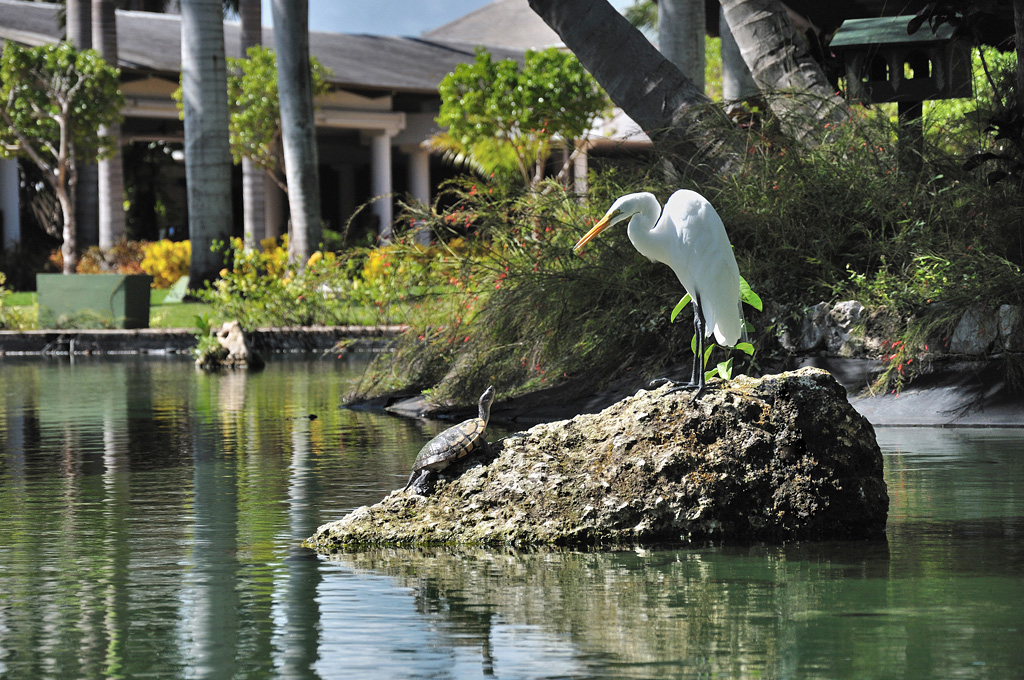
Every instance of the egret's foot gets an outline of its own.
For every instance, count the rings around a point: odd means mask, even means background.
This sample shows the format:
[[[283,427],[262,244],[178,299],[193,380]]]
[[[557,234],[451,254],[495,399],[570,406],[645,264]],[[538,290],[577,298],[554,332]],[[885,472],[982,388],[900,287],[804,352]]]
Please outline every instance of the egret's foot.
[[[706,390],[706,385],[702,385],[693,383],[686,383],[688,384],[675,386],[666,391],[664,395],[691,390],[696,390],[691,398],[691,403],[694,402],[704,394]]]
[[[671,385],[674,383],[671,379],[664,377],[651,380],[644,389],[649,390],[655,390],[663,386],[667,385]]]

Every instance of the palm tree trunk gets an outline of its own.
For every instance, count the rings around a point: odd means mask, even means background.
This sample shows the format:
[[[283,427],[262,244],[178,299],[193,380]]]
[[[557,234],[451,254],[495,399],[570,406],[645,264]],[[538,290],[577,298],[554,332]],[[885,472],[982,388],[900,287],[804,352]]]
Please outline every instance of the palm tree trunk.
[[[93,163],[81,163],[77,169],[77,178],[75,202],[76,233],[78,242],[83,247],[98,244],[98,211],[97,166]],[[90,49],[92,44],[90,0],[66,0],[66,39],[79,50]]]
[[[704,0],[658,0],[658,43],[660,52],[679,69],[702,93],[705,89],[705,39],[706,29]]]
[[[271,0],[278,68],[278,81],[284,153],[291,222],[289,241],[289,257],[302,267],[319,244],[321,239],[318,163],[313,114],[312,90],[309,60],[308,24],[308,0]]]
[[[1013,0],[1015,31],[1015,49],[1017,57],[1016,78],[1016,100],[1017,110],[1022,118],[1024,118],[1024,0]]]
[[[724,11],[719,7],[720,19],[719,23],[721,40],[722,82],[722,97],[725,102],[734,102],[744,100],[759,94],[759,90],[751,75],[750,71],[742,57],[738,46],[724,17]]]
[[[266,219],[264,202],[266,193],[265,172],[248,158],[243,158],[242,163],[243,220],[244,244],[246,248],[255,249],[266,235]],[[262,9],[260,0],[240,0],[238,9],[241,22],[241,49],[244,56],[249,47],[262,45]]]
[[[833,91],[820,67],[803,45],[779,0],[721,0],[724,16],[743,57],[762,93],[767,97],[774,112],[782,121],[788,132],[796,138],[807,143],[813,143],[823,135],[824,123],[842,122],[850,116],[842,100]]]
[[[614,103],[621,108],[652,138],[668,148],[699,175],[728,170],[735,162],[742,145],[737,137],[729,134],[730,124],[719,109],[636,29],[605,0],[529,0],[530,5],[559,36],[606,91]]]
[[[109,126],[102,126],[99,130],[100,135],[110,136],[114,140],[112,156],[98,162],[98,240],[101,248],[109,248],[126,237],[124,202],[124,181],[121,151],[121,127],[119,123]],[[118,49],[115,6],[114,0],[92,0],[92,43],[103,58],[114,67],[118,65]]]
[[[224,241],[230,237],[232,226],[231,180],[231,159],[229,143],[229,122],[223,24],[220,0],[181,0],[182,81],[185,131],[185,152],[189,234],[191,242],[190,285],[195,288],[215,278],[221,266],[221,255],[210,251],[214,241]]]

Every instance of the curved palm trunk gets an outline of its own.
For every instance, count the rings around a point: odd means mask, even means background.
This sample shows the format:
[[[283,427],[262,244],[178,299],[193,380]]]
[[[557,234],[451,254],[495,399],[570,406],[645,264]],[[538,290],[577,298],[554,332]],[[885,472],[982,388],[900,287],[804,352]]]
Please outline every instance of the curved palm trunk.
[[[318,163],[313,116],[308,36],[308,0],[271,0],[278,68],[278,81],[284,153],[291,221],[289,244],[289,258],[302,267],[321,241]]]
[[[113,137],[113,153],[109,158],[99,161],[97,168],[98,174],[98,240],[101,248],[109,248],[126,237],[124,202],[124,181],[121,151],[121,124],[100,127],[99,134]],[[92,0],[92,43],[103,58],[114,67],[118,65],[118,49],[115,6],[114,0]]]
[[[726,133],[730,127],[721,111],[638,31],[605,0],[529,0],[529,4],[559,36],[606,91],[614,103],[621,108],[653,139],[668,147],[697,171],[708,174],[727,170],[734,164],[742,147],[739,139]]]
[[[191,242],[190,285],[195,288],[215,278],[221,266],[221,255],[210,251],[214,241],[229,239],[232,226],[231,181],[231,159],[229,143],[229,121],[223,25],[220,0],[181,0],[182,87],[184,108],[186,172],[189,232]]]
[[[807,50],[801,47],[802,43],[779,0],[721,0],[724,18],[756,83],[791,135],[804,142],[813,143],[821,136],[826,122],[832,123],[846,120],[849,116],[843,101],[833,92],[820,67]]]
[[[244,243],[246,248],[255,249],[266,235],[265,195],[266,191],[265,172],[249,158],[242,158],[243,223]],[[240,0],[238,9],[241,22],[241,48],[243,57],[249,47],[262,45],[262,9],[260,0]]]

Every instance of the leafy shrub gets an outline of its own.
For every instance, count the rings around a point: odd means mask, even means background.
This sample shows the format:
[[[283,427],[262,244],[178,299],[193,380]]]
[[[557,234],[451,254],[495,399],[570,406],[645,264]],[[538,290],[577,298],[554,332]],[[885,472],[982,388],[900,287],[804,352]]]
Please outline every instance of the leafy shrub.
[[[143,246],[144,256],[140,264],[142,270],[153,277],[153,287],[159,289],[168,288],[189,272],[191,253],[190,241],[173,241],[165,239],[148,243]]]
[[[375,378],[361,387],[368,394],[403,387],[429,388],[431,398],[440,402],[479,392],[491,382],[505,395],[530,390],[571,378],[582,393],[619,376],[654,377],[668,365],[689,360],[689,324],[670,329],[667,316],[683,292],[669,268],[649,263],[635,252],[623,228],[613,229],[577,257],[570,252],[574,242],[617,196],[640,190],[653,191],[662,201],[677,188],[692,188],[707,196],[724,219],[744,278],[770,305],[763,314],[746,310],[759,334],[753,339],[763,362],[770,361],[782,305],[793,308],[857,297],[872,310],[873,320],[884,315],[891,340],[884,357],[899,375],[909,376],[908,360],[934,349],[965,309],[977,302],[1023,304],[1024,200],[1007,185],[991,186],[963,170],[959,161],[946,156],[936,138],[926,149],[921,172],[908,172],[893,123],[885,116],[862,110],[848,124],[831,128],[820,147],[795,149],[773,124],[748,128],[748,152],[737,171],[698,186],[687,177],[666,178],[657,159],[638,164],[608,164],[592,176],[586,201],[551,181],[529,193],[499,180],[466,179],[450,184],[440,203],[449,209],[411,209],[410,217],[429,226],[440,241],[468,231],[487,247],[463,260],[461,280],[470,282],[471,305],[455,285],[449,289],[462,306],[453,305],[446,323],[415,324],[393,356],[382,359]]]
[[[76,273],[85,274],[113,273],[120,274],[138,274],[143,273],[142,264],[146,242],[122,240],[109,248],[103,249],[98,246],[92,246],[85,250],[81,255],[75,269]],[[48,259],[51,265],[59,271],[63,271],[63,255],[61,249],[54,249]]]
[[[6,277],[4,273],[0,271],[0,329],[9,330],[24,330],[34,325],[29,317],[23,310],[15,308],[7,304],[7,299],[11,292],[6,287]]]

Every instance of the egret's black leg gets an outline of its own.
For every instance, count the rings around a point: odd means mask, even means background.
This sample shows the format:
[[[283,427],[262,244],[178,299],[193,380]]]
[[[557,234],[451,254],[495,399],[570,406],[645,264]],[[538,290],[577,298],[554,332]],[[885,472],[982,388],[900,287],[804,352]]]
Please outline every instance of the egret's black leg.
[[[703,394],[705,387],[704,355],[705,349],[704,345],[706,336],[706,322],[702,308],[699,303],[695,299],[695,318],[699,320],[699,327],[697,331],[697,352],[694,358],[694,370],[696,374],[695,386],[698,388],[691,400],[695,400]]]
[[[703,342],[704,338],[703,331],[703,315],[698,301],[694,298],[693,302],[694,308],[693,320],[694,324],[695,344],[695,353],[691,372],[690,387],[695,387],[699,386],[702,373],[701,369],[703,350]]]
[[[697,400],[705,391],[705,382],[703,362],[706,322],[698,299],[694,298],[694,330],[696,339],[694,359],[692,366],[690,383],[672,388],[665,394],[697,388],[691,400]]]

